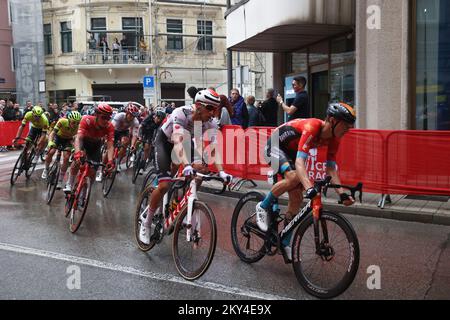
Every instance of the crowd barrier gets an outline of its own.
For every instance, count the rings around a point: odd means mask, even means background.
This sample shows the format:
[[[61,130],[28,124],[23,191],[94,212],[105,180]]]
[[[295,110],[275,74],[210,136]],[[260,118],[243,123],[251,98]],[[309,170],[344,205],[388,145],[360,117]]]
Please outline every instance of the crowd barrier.
[[[342,140],[337,159],[339,173],[343,183],[352,185],[363,181],[365,191],[382,194],[437,195],[450,195],[450,131],[390,131],[368,130],[351,130]],[[274,128],[250,128],[244,131],[239,126],[224,126],[222,133],[222,137],[219,141],[219,149],[222,153],[225,171],[239,178],[263,181],[267,179],[267,174],[271,169],[267,164],[264,154],[264,148]],[[327,175],[325,166],[327,147],[312,150],[307,163],[310,179],[322,179]]]
[[[13,140],[16,136],[18,129],[21,124],[21,121],[6,121],[4,122],[0,122],[0,146],[11,146]],[[25,127],[22,134],[22,138],[25,138],[28,134],[29,130],[29,126],[25,126]],[[19,145],[25,143],[22,141],[18,141]]]

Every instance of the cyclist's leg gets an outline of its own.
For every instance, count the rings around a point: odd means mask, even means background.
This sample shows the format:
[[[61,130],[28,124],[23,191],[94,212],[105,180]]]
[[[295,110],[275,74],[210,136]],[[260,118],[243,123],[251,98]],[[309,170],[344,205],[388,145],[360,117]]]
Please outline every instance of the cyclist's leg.
[[[293,219],[299,212],[302,205],[303,199],[303,193],[304,189],[302,185],[300,184],[295,188],[289,191],[288,195],[289,197],[288,206],[286,214],[286,220],[289,221]]]
[[[40,136],[38,140],[37,147],[36,155],[39,156],[40,156],[43,151],[44,153],[46,142],[47,144],[47,134],[41,130]]]
[[[56,137],[54,143],[51,147],[49,143],[49,150],[45,159],[45,166],[46,170],[48,170],[50,166],[53,159],[53,157],[57,149],[58,145],[60,142]]]
[[[63,153],[63,163],[61,167],[60,174],[58,178],[58,185],[62,185],[65,176],[69,165],[69,161],[72,151],[73,146],[72,143],[72,139],[70,139],[64,141],[64,148],[65,146]]]
[[[93,161],[98,163],[102,161],[102,157],[101,150],[102,142],[100,141],[98,142],[92,142],[84,143],[84,146],[87,160]],[[91,180],[95,178],[95,171],[97,170],[91,170],[89,173],[89,178],[90,176]]]
[[[123,135],[121,138],[121,144],[122,146],[120,150],[119,151],[119,156],[118,154],[119,159],[121,159],[125,156],[128,145],[129,147],[130,141],[130,137],[129,139],[128,135]]]

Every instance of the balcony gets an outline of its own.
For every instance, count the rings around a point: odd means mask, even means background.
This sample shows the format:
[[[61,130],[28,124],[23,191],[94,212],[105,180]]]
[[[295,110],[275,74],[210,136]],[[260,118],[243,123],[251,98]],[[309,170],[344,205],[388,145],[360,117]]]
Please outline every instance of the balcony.
[[[151,64],[150,51],[142,51],[135,48],[131,48],[128,50],[122,50],[122,49],[117,52],[113,52],[112,50],[108,50],[107,52],[103,52],[99,50],[89,50],[85,52],[75,54],[75,65],[80,66],[97,66],[101,67],[103,65],[109,68],[113,66],[123,67],[127,65],[131,67],[134,65],[147,65]]]

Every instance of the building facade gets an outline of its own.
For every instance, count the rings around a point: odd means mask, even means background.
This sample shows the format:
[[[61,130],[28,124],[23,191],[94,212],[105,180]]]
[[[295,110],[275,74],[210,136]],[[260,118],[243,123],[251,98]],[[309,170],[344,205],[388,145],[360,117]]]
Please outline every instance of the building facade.
[[[143,76],[156,76],[156,95],[144,102],[158,104],[162,101],[175,102],[181,106],[190,100],[186,91],[191,85],[200,88],[215,87],[221,93],[227,92],[226,40],[226,28],[224,16],[227,2],[223,0],[200,1],[126,0],[117,1],[85,0],[43,1],[44,31],[44,41],[46,56],[46,78],[49,101],[101,99],[124,101],[132,100],[144,103],[142,84]],[[247,69],[251,75],[242,87],[248,92],[254,93],[257,89],[262,92],[265,80],[261,75],[260,67],[262,59],[251,53],[241,54],[241,65],[252,66]]]
[[[312,116],[324,118],[327,102],[333,100],[345,100],[356,105],[358,113],[358,127],[367,129],[414,130],[450,130],[450,75],[448,71],[450,58],[450,5],[448,1],[434,0],[349,0],[329,1],[299,0],[277,0],[277,11],[271,10],[272,6],[269,1],[251,0],[238,3],[226,12],[227,26],[227,47],[236,51],[269,51],[274,53],[274,86],[289,99],[293,93],[289,86],[292,75],[304,75],[308,80],[308,88],[312,106]]]
[[[16,83],[14,71],[13,54],[13,45],[12,28],[9,0],[0,0],[0,57],[2,57],[0,60],[0,98],[5,99],[15,99],[15,93]]]

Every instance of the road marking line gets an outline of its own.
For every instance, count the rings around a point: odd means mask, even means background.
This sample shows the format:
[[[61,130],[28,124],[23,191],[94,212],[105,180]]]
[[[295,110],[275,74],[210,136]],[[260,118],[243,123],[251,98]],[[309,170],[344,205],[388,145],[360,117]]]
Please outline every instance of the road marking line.
[[[179,284],[188,285],[214,291],[265,300],[293,300],[290,298],[252,290],[240,289],[242,288],[228,286],[221,284],[198,280],[195,282],[191,282],[179,277],[171,275],[152,272],[139,270],[132,267],[124,266],[81,257],[67,255],[59,253],[31,248],[8,244],[0,242],[0,250],[24,254],[38,256],[61,261],[64,261],[76,264],[84,265],[107,270],[120,272],[147,278],[155,280],[172,282]]]

